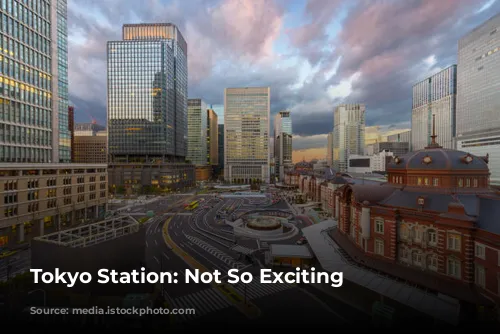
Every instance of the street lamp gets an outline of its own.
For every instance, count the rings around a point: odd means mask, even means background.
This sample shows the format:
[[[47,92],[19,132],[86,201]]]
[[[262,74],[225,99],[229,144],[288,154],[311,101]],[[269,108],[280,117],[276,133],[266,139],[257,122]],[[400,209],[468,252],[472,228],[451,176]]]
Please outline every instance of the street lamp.
[[[42,289],[36,289],[31,291],[30,292],[29,290],[28,295],[30,295],[37,292],[42,292],[43,294],[43,305],[45,308],[46,304],[46,291]]]

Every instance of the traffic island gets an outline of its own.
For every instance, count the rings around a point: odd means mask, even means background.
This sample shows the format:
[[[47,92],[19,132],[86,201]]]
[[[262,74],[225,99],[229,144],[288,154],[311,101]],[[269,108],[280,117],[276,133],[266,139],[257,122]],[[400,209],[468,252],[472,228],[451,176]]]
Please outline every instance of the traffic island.
[[[249,301],[245,301],[244,297],[239,294],[236,289],[229,284],[222,284],[212,283],[213,286],[241,312],[250,319],[255,319],[261,315],[260,309],[255,305]],[[171,238],[168,232],[168,228],[171,221],[175,216],[173,216],[166,220],[163,229],[163,235],[165,243],[170,247],[175,254],[181,258],[193,269],[198,269],[201,273],[206,272],[212,272],[200,263],[176,244]]]

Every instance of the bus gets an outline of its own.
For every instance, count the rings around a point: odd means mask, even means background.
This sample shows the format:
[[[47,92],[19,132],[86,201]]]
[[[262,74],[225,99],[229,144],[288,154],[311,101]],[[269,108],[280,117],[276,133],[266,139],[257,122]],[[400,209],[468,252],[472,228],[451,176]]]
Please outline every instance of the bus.
[[[184,209],[189,210],[193,210],[197,208],[199,204],[199,201],[194,201],[184,207],[186,208]]]

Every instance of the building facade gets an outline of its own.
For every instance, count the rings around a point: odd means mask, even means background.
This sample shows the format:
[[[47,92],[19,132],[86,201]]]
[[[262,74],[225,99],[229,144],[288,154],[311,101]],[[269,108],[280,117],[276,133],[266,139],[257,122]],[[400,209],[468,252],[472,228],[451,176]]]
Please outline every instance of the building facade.
[[[410,148],[411,146],[411,130],[406,131],[395,134],[389,135],[387,137],[387,141],[390,142],[405,142],[410,143]]]
[[[107,208],[108,189],[106,164],[68,164],[58,163],[54,164],[42,163],[38,164],[16,163],[5,163],[0,165],[0,182],[4,184],[0,189],[1,196],[0,234],[1,242],[10,245],[25,242],[37,236],[67,228],[81,223],[103,219]]]
[[[459,40],[458,47],[458,61],[457,94],[456,135],[457,148],[478,155],[490,155],[491,182],[495,184],[500,183],[500,119],[497,114],[500,109],[500,97],[498,93],[500,86],[500,13],[476,28]]]
[[[290,115],[290,111],[281,111],[275,115],[274,126],[274,146],[270,146],[274,151],[275,173],[279,181],[283,182],[286,171],[293,169],[292,154],[292,120]]]
[[[70,157],[71,155],[71,162],[74,162],[74,154],[73,150],[74,146],[74,129],[75,125],[74,120],[74,108],[73,106],[69,106],[68,109],[68,127],[70,135],[70,142],[71,152]]]
[[[218,130],[218,117],[213,109],[208,109],[207,112],[207,155],[207,164],[213,166],[217,166],[219,161],[218,154],[218,137],[219,139]]]
[[[73,152],[74,158],[73,162],[78,163],[106,164],[108,159],[107,146],[107,135],[96,135],[94,136],[75,136],[74,141],[73,148]]]
[[[333,148],[334,134],[333,132],[329,132],[327,136],[327,163],[329,167],[333,167]]]
[[[444,148],[452,149],[454,145],[453,139],[455,135],[456,102],[457,90],[457,66],[453,65],[445,69],[418,83],[413,86],[412,117],[412,137],[411,141],[412,145],[411,151],[420,150],[429,145],[430,141],[432,122],[432,115],[436,115],[436,128],[440,138],[440,142]]]
[[[269,183],[270,164],[269,147],[270,125],[270,87],[247,87],[245,88],[226,88],[224,95],[225,154],[224,173],[225,180],[234,183],[243,183],[260,182]]]
[[[336,107],[334,111],[334,123],[333,160],[333,166],[337,171],[342,172],[347,171],[348,163],[348,158],[350,154],[363,155],[364,153],[365,139],[365,113],[366,109],[364,104],[343,104]]]
[[[108,108],[108,130],[109,150],[111,161],[119,163],[143,161],[182,162],[186,158],[187,126],[187,44],[177,27],[171,24],[125,24],[123,28],[123,40],[107,42]]]
[[[395,154],[392,152],[383,150],[385,151],[377,152],[371,155],[350,155],[349,160],[348,173],[382,173],[386,172],[386,166],[392,159]]]
[[[338,228],[331,232],[332,239],[348,253],[351,258],[368,266],[434,292],[449,296],[464,304],[473,305],[493,306],[500,301],[500,268],[498,264],[500,257],[500,230],[497,223],[500,200],[498,193],[489,187],[488,157],[475,156],[463,151],[445,149],[436,144],[434,135],[431,144],[422,150],[395,157],[387,167],[388,183],[347,185],[336,190],[334,196],[334,216],[338,223]]]
[[[373,152],[369,155],[377,154],[381,152],[388,151],[394,153],[394,155],[402,155],[408,153],[410,150],[409,146],[409,142],[380,142],[372,145],[373,147]]]
[[[207,158],[208,154],[207,143],[207,131],[208,127],[207,116],[207,104],[201,99],[188,99],[188,124],[187,147],[187,154],[186,159],[197,166],[203,166],[207,165]]]
[[[134,189],[138,187],[163,186],[170,188],[184,187],[194,181],[194,165],[185,164],[187,144],[187,44],[179,30],[174,24],[127,24],[123,26],[123,41],[108,41],[107,46],[108,134],[109,172],[114,186]],[[179,180],[179,185],[171,185],[171,180]],[[138,176],[137,172],[144,172],[143,178]],[[135,169],[134,173],[129,173],[129,167]],[[161,181],[164,177],[168,182]]]
[[[214,104],[210,106],[210,110],[211,109],[217,114],[218,120],[218,124],[224,124],[224,105],[220,105]]]
[[[91,122],[93,123],[76,123],[74,127],[74,135],[77,136],[96,136],[98,132],[104,131],[106,129],[105,126],[100,125],[95,122]]]
[[[36,2],[4,1],[0,10],[1,30],[0,28],[2,53],[0,59],[3,66],[0,66],[0,162],[27,162],[31,163],[52,162],[69,162],[71,157],[68,124],[67,69],[67,49],[66,0],[53,0]]]
[[[223,177],[224,175],[224,141],[225,135],[224,128],[224,124],[218,124],[218,164],[213,175],[219,177]]]

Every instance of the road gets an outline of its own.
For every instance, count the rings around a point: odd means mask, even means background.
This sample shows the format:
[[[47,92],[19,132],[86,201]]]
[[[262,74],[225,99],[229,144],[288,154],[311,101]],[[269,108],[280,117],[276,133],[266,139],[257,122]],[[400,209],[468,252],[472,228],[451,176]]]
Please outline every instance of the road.
[[[238,252],[232,249],[235,245],[233,233],[217,216],[228,211],[230,217],[232,210],[237,213],[264,208],[288,210],[287,202],[279,202],[271,205],[268,199],[258,201],[254,198],[229,198],[215,199],[209,195],[195,212],[186,211],[179,205],[168,210],[168,214],[177,213],[174,217],[165,215],[153,218],[148,225],[146,234],[148,266],[154,270],[182,272],[186,269],[192,269],[191,259],[209,271],[218,270],[224,274],[230,269],[236,268],[243,272],[251,272],[255,278],[251,283],[231,285],[237,295],[259,309],[261,313],[260,318],[252,320],[253,324],[260,323],[265,324],[277,321],[276,314],[282,313],[285,318],[304,317],[304,306],[314,315],[313,321],[325,320],[342,322],[345,318],[315,295],[293,284],[261,284],[259,276],[260,264],[244,254],[256,251],[257,245],[240,247]],[[222,293],[217,286],[206,284],[183,283],[184,277],[180,277],[178,284],[165,285],[164,290],[175,308],[196,308],[196,315],[175,316],[175,321],[180,324],[191,324],[226,321],[228,317],[239,323],[248,320],[235,306],[232,300]],[[181,257],[165,244],[161,227],[164,221],[168,221],[167,231],[170,239],[182,254]],[[298,218],[296,224],[307,226],[309,222],[304,218]]]

